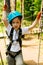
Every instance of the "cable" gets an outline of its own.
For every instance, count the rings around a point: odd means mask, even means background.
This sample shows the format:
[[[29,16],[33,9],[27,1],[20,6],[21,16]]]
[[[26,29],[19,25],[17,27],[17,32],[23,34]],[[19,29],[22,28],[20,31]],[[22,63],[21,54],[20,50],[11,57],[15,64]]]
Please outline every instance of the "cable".
[[[40,28],[41,30],[40,34],[39,45],[38,57],[38,64],[36,65],[39,65],[40,58],[40,54],[41,42],[42,31],[43,33],[42,28],[43,30],[43,0],[42,0],[41,5],[41,14],[42,12],[41,17]]]

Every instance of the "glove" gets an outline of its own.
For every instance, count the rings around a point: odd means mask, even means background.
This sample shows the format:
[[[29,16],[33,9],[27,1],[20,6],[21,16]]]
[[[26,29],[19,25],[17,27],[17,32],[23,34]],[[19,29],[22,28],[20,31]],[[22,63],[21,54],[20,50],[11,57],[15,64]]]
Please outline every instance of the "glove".
[[[3,11],[6,11],[8,7],[6,3],[3,8]]]
[[[41,16],[41,12],[38,12],[37,19],[39,20]]]

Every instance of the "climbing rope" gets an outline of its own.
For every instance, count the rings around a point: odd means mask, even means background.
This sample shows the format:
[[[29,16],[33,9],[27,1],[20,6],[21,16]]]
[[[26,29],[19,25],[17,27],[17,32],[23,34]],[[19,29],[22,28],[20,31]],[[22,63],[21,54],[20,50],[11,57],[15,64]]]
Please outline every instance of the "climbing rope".
[[[40,34],[39,45],[38,57],[38,64],[36,65],[39,65],[40,60],[40,56],[41,46],[41,38],[42,34],[43,30],[42,32],[43,26],[43,0],[42,0],[41,7],[41,21],[40,19],[41,23],[40,21],[40,27],[39,27],[41,30]]]

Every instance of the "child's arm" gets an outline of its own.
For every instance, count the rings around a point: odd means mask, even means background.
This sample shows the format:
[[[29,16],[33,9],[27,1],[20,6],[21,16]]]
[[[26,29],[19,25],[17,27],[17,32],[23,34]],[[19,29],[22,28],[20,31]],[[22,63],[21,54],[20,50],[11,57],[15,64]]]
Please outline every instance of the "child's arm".
[[[6,13],[7,9],[7,5],[5,4],[3,8],[3,12],[2,19],[6,27],[9,25],[7,18],[7,11]]]
[[[41,12],[39,12],[37,16],[35,21],[34,21],[32,25],[29,26],[29,30],[32,30],[39,21],[41,16]]]

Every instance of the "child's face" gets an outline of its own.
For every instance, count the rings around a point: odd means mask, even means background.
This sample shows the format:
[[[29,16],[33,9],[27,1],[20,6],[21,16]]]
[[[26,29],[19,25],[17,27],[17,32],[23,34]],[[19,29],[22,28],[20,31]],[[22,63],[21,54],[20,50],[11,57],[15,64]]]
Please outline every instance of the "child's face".
[[[18,17],[12,20],[12,27],[16,30],[18,30],[21,25],[21,23]]]

